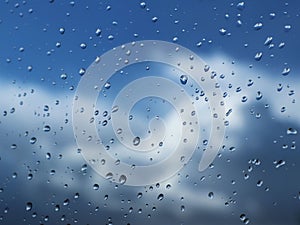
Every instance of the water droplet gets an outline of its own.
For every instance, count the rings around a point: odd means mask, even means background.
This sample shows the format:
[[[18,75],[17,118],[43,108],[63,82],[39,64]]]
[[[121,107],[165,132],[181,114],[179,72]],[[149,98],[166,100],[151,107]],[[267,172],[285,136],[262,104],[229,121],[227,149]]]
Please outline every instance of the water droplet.
[[[122,133],[122,129],[120,128],[117,129],[117,134],[121,134]]]
[[[246,96],[243,96],[241,101],[244,103],[245,102],[248,100]]]
[[[280,49],[284,47],[286,45],[284,44],[286,43],[282,42],[278,45],[278,49],[279,47]]]
[[[257,183],[257,187],[261,187],[263,184],[263,180],[259,180]]]
[[[162,193],[158,195],[157,199],[160,201],[164,199],[164,195]]]
[[[27,179],[30,180],[32,180],[33,176],[31,173],[27,175]]]
[[[275,164],[275,168],[277,169],[285,165],[287,163],[283,160],[280,160],[276,161],[276,159],[273,163]]]
[[[291,30],[292,26],[288,24],[289,25],[285,25],[284,28],[284,30],[287,32]]]
[[[30,144],[35,144],[37,140],[37,138],[36,137],[32,137],[30,140]]]
[[[64,200],[63,205],[65,206],[69,205],[70,201],[68,198]]]
[[[256,96],[256,100],[258,100],[262,99],[263,96],[261,92],[259,91],[258,91]]]
[[[209,192],[208,195],[208,196],[211,200],[212,198],[213,200],[214,194],[213,192]]]
[[[237,9],[242,11],[243,9],[244,11],[245,6],[245,2],[239,2],[236,7],[237,7]]]
[[[260,30],[263,26],[264,25],[260,22],[258,22],[253,26],[255,30]]]
[[[99,185],[98,184],[94,184],[93,186],[93,190],[98,190],[99,189]]]
[[[285,76],[289,74],[291,70],[291,69],[287,67],[283,69],[282,74],[283,75]]]
[[[80,195],[79,195],[78,191],[76,194],[75,192],[74,199],[78,199]]]
[[[126,175],[121,175],[119,178],[119,180],[120,184],[124,184],[127,180],[127,179]]]
[[[227,31],[226,29],[222,28],[220,30],[219,28],[219,32],[221,35],[225,35]]]
[[[49,153],[46,153],[46,159],[50,160],[51,158],[51,153],[47,152]]]
[[[205,65],[204,67],[204,71],[207,72],[209,71],[210,67],[209,65]]]
[[[79,75],[82,76],[85,74],[86,70],[84,68],[80,68],[79,71]]]
[[[185,211],[185,206],[183,205],[182,204],[180,208],[182,213],[183,212]]]
[[[140,143],[140,137],[135,137],[133,140],[133,144],[134,146],[138,146]]]
[[[152,23],[153,21],[154,23],[158,21],[158,17],[153,17],[152,19]]]
[[[146,6],[146,3],[145,2],[142,2],[141,1],[140,6],[143,10]]]
[[[98,28],[97,28],[95,32],[96,36],[100,36],[102,32],[102,30]]]
[[[107,90],[108,89],[111,87],[111,83],[110,82],[106,82],[104,86]]]
[[[27,67],[27,69],[30,73],[33,69],[33,68],[31,65]]]
[[[276,15],[273,11],[272,13],[269,14],[270,18],[270,19],[274,19]]]
[[[296,135],[297,134],[297,130],[294,128],[288,128],[287,130],[287,134],[290,135]]]
[[[12,149],[16,149],[17,147],[17,145],[15,144],[13,144],[9,147]]]
[[[31,211],[31,210],[33,206],[34,205],[30,202],[27,202],[26,205],[26,211]]]
[[[267,37],[264,43],[265,47],[266,46],[270,45],[273,39],[273,37],[269,36],[271,37]]]
[[[113,35],[109,35],[108,38],[108,40],[113,40],[114,38],[114,36]]]
[[[240,220],[244,221],[246,219],[246,215],[245,214],[241,214],[240,216]]]
[[[105,178],[108,179],[112,179],[113,178],[113,174],[110,172],[106,174]]]
[[[137,195],[138,200],[139,199],[142,198],[143,195],[140,191]]]
[[[58,205],[56,205],[54,209],[55,212],[58,212],[60,210],[60,206]]]
[[[64,34],[65,33],[65,29],[64,28],[60,28],[59,30],[60,34]]]
[[[86,49],[87,46],[86,43],[81,43],[80,46],[81,49]]]
[[[254,58],[255,58],[256,61],[260,61],[263,55],[263,53],[261,52],[257,52]]]
[[[117,105],[116,105],[112,107],[112,111],[110,112],[114,113],[118,111],[119,110],[119,106]]]
[[[50,125],[45,125],[43,128],[44,133],[45,132],[49,132],[51,129]]]
[[[180,78],[180,80],[181,84],[185,85],[187,83],[188,79],[189,78],[185,75],[181,75]]]
[[[66,80],[68,76],[66,75],[68,74],[65,73],[61,74],[60,78],[63,80]]]

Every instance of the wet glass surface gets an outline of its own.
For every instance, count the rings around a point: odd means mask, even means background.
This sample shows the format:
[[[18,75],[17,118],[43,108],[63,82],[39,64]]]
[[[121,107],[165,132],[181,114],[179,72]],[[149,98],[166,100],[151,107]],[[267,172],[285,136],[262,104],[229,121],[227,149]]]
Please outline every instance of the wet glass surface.
[[[0,0],[0,224],[131,224],[163,224],[216,225],[220,224],[295,225],[300,224],[300,159],[299,144],[300,115],[299,94],[300,86],[299,69],[300,1],[237,1],[207,0],[127,1],[84,1],[32,0],[22,1]]]

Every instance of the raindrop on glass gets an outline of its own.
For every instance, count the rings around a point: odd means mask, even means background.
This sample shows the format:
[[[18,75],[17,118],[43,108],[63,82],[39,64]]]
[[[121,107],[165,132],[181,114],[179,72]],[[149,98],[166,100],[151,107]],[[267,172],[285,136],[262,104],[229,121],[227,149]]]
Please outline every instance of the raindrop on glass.
[[[180,78],[180,80],[181,84],[185,85],[187,83],[188,79],[189,78],[185,75],[181,75]]]

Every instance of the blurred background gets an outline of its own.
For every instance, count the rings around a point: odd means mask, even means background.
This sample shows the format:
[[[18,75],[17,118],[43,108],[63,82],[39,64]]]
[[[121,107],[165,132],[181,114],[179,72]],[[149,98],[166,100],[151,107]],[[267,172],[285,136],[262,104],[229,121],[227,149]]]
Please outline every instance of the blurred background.
[[[140,224],[217,225],[221,224],[292,225],[300,224],[300,161],[299,142],[300,116],[299,91],[300,25],[299,20],[300,2],[294,0],[286,1],[234,1],[212,0],[120,1],[114,0],[102,1],[90,0],[86,1],[32,0],[22,1],[0,0],[0,224],[102,224],[131,225]],[[163,182],[141,187],[134,187],[116,184],[98,175],[83,158],[74,138],[72,123],[72,105],[77,85],[89,66],[95,59],[114,47],[130,42],[145,40],[162,40],[182,45],[201,57],[217,74],[218,82],[223,93],[228,123],[222,149],[218,156],[207,170],[199,173],[198,164],[203,152],[197,149],[191,162],[171,178]],[[152,118],[157,111],[168,112],[172,107],[161,102],[144,99],[132,112],[138,118]],[[111,87],[129,84],[134,78],[148,75],[143,66],[133,69],[128,68],[127,74],[134,73],[130,78],[112,78]],[[153,65],[151,71],[159,76],[168,76],[168,69]],[[134,129],[144,128],[144,124],[131,122]],[[99,122],[110,116],[100,111]],[[118,89],[111,88],[107,95],[115,96]],[[201,92],[194,92],[195,97],[201,98]],[[106,129],[100,122],[98,129]],[[203,118],[210,112],[204,111]],[[192,83],[188,83],[189,88],[193,87]],[[200,100],[197,104],[206,104]]]

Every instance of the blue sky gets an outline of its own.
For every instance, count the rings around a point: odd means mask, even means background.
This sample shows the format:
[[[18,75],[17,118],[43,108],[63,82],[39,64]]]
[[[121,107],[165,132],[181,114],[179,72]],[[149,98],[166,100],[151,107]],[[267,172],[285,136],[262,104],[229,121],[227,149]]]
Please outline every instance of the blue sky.
[[[119,1],[45,1],[1,1],[0,6],[0,113],[0,224],[74,224],[109,224],[110,220],[114,224],[215,224],[242,224],[241,214],[250,219],[250,224],[284,224],[293,225],[300,224],[300,211],[299,150],[297,146],[299,139],[300,120],[298,115],[299,105],[299,40],[299,22],[300,4],[296,1],[277,2],[271,1],[245,1],[244,6],[238,1],[204,0],[182,1],[147,1],[144,6],[138,1],[123,2]],[[188,165],[172,178],[157,185],[142,187],[132,187],[109,182],[94,172],[78,151],[72,128],[72,106],[76,88],[81,78],[79,70],[88,68],[96,57],[121,44],[145,39],[155,39],[177,43],[186,47],[197,54],[217,72],[222,91],[228,94],[224,99],[227,110],[232,109],[224,141],[224,147],[210,168],[200,173],[197,168],[202,152],[197,151]],[[111,84],[118,86],[127,81],[115,79]],[[26,202],[32,202],[32,210],[26,211]],[[260,60],[255,59],[256,53],[263,53]],[[49,132],[43,131],[46,125],[52,126]],[[35,144],[29,143],[32,137],[38,138]],[[299,133],[290,134],[289,128],[293,128]],[[285,68],[291,71],[286,75],[281,75]],[[165,194],[162,200],[157,200],[158,194]],[[258,91],[264,96],[257,100]],[[241,101],[244,95],[248,97],[246,102]],[[95,34],[98,28],[102,31],[100,35]],[[101,187],[94,191],[95,183]],[[134,75],[142,76],[144,71]],[[60,77],[66,73],[66,80]],[[74,199],[77,192],[81,196]],[[271,42],[265,43],[268,37]],[[208,196],[211,191],[214,197]],[[142,192],[142,197],[136,197]],[[59,204],[59,210],[54,210]]]

